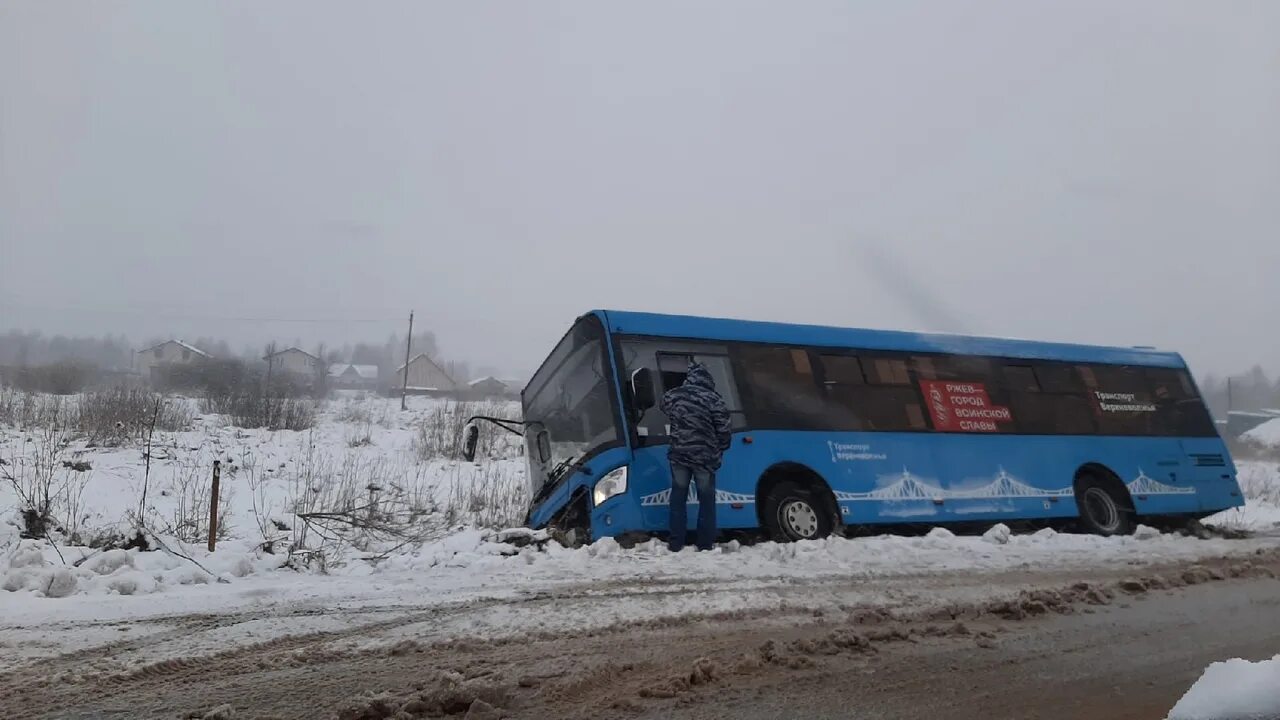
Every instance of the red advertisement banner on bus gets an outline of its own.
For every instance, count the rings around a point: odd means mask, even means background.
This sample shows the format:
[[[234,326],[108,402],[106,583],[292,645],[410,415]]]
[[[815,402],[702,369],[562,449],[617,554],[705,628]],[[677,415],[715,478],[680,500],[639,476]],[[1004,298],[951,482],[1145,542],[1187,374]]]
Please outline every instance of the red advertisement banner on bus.
[[[1000,423],[1007,423],[1013,419],[1008,407],[993,405],[983,383],[956,381],[920,380],[935,430],[946,432],[1000,432]]]

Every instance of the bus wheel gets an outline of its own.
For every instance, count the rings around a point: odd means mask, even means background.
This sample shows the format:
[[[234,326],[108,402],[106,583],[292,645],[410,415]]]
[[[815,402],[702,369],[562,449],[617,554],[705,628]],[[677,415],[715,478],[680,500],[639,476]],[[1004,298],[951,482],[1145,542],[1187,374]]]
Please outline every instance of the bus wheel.
[[[772,489],[766,500],[764,511],[764,521],[771,538],[778,542],[788,542],[826,538],[833,530],[832,521],[819,499],[808,488],[793,482],[782,482]]]
[[[1133,531],[1133,519],[1125,498],[1118,496],[1116,490],[1107,483],[1090,474],[1081,478],[1076,485],[1076,499],[1082,527],[1091,533],[1104,536],[1127,535]]]

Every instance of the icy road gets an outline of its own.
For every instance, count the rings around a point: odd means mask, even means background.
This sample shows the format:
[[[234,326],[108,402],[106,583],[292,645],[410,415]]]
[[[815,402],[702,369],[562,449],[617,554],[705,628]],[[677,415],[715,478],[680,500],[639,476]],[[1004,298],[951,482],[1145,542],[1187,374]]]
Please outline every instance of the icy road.
[[[1234,657],[1261,659],[1280,654],[1280,537],[1211,541],[1159,535],[1109,539],[1064,535],[958,538],[937,530],[931,537],[840,540],[785,546],[766,544],[714,555],[672,554],[653,546],[624,551],[606,543],[578,551],[535,551],[504,558],[475,537],[418,568],[353,577],[308,577],[277,570],[145,596],[87,594],[58,599],[0,594],[0,717],[99,718],[310,718],[457,717],[702,718],[1163,718],[1209,663]]]

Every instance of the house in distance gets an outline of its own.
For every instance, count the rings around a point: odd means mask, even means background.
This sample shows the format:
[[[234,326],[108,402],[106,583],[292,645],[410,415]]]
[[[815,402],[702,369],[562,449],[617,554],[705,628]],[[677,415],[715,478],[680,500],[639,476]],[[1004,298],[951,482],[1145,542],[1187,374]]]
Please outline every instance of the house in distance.
[[[451,396],[457,394],[461,389],[448,373],[427,355],[423,353],[411,359],[407,365],[401,365],[396,371],[389,388],[393,393],[399,393],[403,387],[410,394],[436,396]]]
[[[210,358],[209,354],[181,340],[169,340],[134,353],[134,370],[148,381],[159,380],[159,371],[168,365],[187,365]]]
[[[492,399],[511,398],[519,393],[519,387],[514,387],[515,382],[500,380],[492,376],[489,376],[470,381],[465,393],[470,397],[475,398]]]
[[[287,349],[271,353],[262,358],[267,362],[272,373],[279,373],[308,378],[313,378],[320,374],[322,362],[319,358],[296,347],[292,347]]]
[[[329,364],[328,375],[330,387],[341,389],[352,389],[373,390],[377,388],[379,373],[377,365],[369,365],[345,363]]]

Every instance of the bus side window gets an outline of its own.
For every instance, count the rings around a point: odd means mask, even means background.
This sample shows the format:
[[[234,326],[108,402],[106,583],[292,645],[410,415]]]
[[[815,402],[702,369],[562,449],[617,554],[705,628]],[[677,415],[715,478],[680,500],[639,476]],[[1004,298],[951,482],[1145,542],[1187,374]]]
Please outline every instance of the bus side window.
[[[738,345],[731,350],[739,376],[738,380],[746,395],[746,408],[751,426],[772,429],[820,429],[824,427],[823,418],[824,400],[820,392],[807,351],[799,349]]]
[[[729,359],[726,346],[721,344],[668,341],[657,342],[648,340],[634,341],[629,340],[622,343],[622,355],[626,378],[642,367],[653,371],[658,381],[655,389],[660,402],[662,394],[683,384],[691,361],[700,362],[706,366],[714,379],[718,390],[728,407],[735,430],[746,427],[745,416],[742,410],[739,391]],[[658,406],[645,411],[637,429],[641,436],[651,438],[664,437],[667,433],[667,419]]]
[[[1161,434],[1197,437],[1214,436],[1216,432],[1211,416],[1198,394],[1188,373],[1184,370],[1168,368],[1146,368],[1144,372],[1157,410],[1156,423]]]
[[[830,429],[852,431],[868,429],[861,416],[861,409],[866,403],[866,385],[860,361],[857,357],[844,355],[820,355],[819,360],[823,388],[825,392],[824,415],[824,425]]]
[[[906,360],[897,358],[890,358],[878,357],[876,358],[864,358],[862,362],[867,383],[875,385],[906,385],[911,383]]]
[[[1043,392],[1032,365],[1010,365],[1003,366],[1001,375],[1004,387],[1009,397],[1010,409],[1018,432],[1029,434],[1052,434],[1057,432],[1057,411],[1060,397]]]
[[[1084,393],[1085,389],[1080,376],[1074,366],[1053,364],[1039,364],[1032,367],[1040,387],[1044,392],[1055,393],[1074,393],[1080,395]]]
[[[694,358],[690,355],[659,352],[657,356],[659,372],[661,377],[661,383],[663,391],[668,391],[682,385],[687,377],[688,368]]]
[[[892,431],[929,430],[917,389],[912,386],[907,360],[902,358],[861,356],[860,360],[866,381],[866,386],[855,391],[858,396],[855,409],[868,430]]]
[[[1041,389],[1031,366],[1008,365],[1003,370],[1003,377],[1006,388],[1012,392],[1027,392],[1038,393]]]
[[[746,417],[741,404],[738,388],[731,363],[727,354],[695,354],[692,359],[706,366],[714,381],[717,391],[723,399],[730,414],[733,429],[738,430],[746,428]]]
[[[1163,435],[1155,422],[1155,413],[1140,409],[1153,401],[1141,368],[1116,365],[1079,366],[1079,372],[1084,381],[1101,433],[1105,435]],[[1127,407],[1136,408],[1130,411]]]

